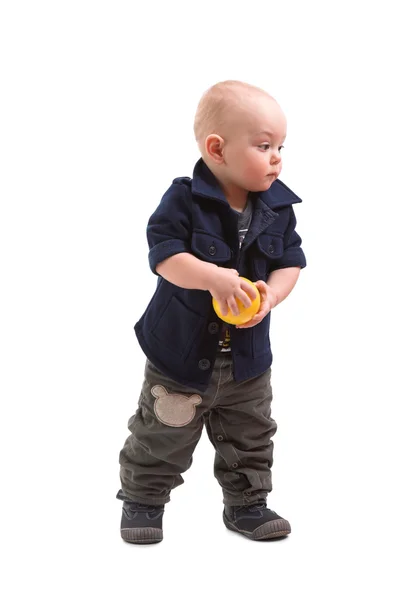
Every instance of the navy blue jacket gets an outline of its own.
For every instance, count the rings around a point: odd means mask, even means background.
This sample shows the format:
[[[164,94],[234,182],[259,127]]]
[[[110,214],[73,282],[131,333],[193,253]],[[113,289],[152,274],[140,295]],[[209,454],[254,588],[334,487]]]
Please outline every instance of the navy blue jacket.
[[[175,178],[149,221],[147,232],[150,267],[155,274],[157,264],[177,253],[188,252],[203,260],[223,267],[236,268],[240,275],[254,281],[261,279],[265,281],[273,270],[295,266],[306,267],[306,260],[301,247],[301,237],[295,232],[296,220],[292,205],[302,200],[278,179],[266,192],[252,193],[254,210],[251,224],[239,253],[238,213],[231,209],[216,179],[201,158],[194,168],[193,179],[187,177]],[[156,290],[144,314],[134,327],[143,352],[157,368],[176,381],[200,391],[207,389],[218,350],[220,322],[212,306],[212,298],[208,291],[183,289],[158,276]],[[272,362],[269,337],[270,313],[257,326],[246,329],[230,328],[235,381],[242,381],[256,376],[267,370]]]

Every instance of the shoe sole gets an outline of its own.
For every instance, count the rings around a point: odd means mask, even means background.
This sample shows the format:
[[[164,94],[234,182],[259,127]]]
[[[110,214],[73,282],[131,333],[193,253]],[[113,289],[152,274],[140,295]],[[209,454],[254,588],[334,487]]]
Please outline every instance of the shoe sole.
[[[121,529],[121,536],[123,540],[129,543],[138,544],[147,544],[158,543],[163,540],[163,531],[158,528],[143,527],[145,528],[131,528]]]
[[[227,519],[225,513],[223,513],[223,518],[225,526],[230,530],[241,534],[253,540],[258,541],[277,538],[285,537],[291,533],[291,527],[289,522],[284,519],[277,519],[263,524],[252,532],[245,531],[240,529]]]

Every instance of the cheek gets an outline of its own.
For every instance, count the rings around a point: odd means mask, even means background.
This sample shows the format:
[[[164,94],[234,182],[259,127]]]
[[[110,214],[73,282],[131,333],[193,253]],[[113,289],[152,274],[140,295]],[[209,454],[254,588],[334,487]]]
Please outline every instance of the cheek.
[[[256,152],[253,156],[251,162],[249,162],[249,167],[252,173],[256,176],[265,176],[268,168],[268,161],[266,153]]]
[[[251,150],[246,154],[244,162],[246,164],[246,168],[251,171],[256,172],[261,169],[265,169],[266,159],[266,155],[258,150]]]
[[[244,155],[242,149],[231,148],[226,154],[225,158],[227,163],[230,168],[234,169],[235,172],[241,172],[245,169],[248,162],[248,158],[247,155]]]
[[[242,178],[244,177],[246,178],[254,172],[254,161],[249,153],[241,151],[236,154],[232,157],[233,159],[231,164],[234,168],[237,175]]]

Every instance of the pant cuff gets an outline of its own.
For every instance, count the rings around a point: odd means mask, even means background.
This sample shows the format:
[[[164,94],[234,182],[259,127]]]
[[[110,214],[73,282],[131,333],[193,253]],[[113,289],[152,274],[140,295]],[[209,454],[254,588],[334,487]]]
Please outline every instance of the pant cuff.
[[[162,506],[170,501],[170,497],[168,496],[164,498],[146,497],[142,497],[134,494],[128,493],[120,489],[116,497],[117,499],[124,500],[130,502],[134,502],[147,505]]]
[[[223,498],[223,502],[225,506],[244,506],[251,505],[256,503],[267,499],[267,494],[253,494],[255,495],[238,496],[237,498],[233,498],[232,495]]]

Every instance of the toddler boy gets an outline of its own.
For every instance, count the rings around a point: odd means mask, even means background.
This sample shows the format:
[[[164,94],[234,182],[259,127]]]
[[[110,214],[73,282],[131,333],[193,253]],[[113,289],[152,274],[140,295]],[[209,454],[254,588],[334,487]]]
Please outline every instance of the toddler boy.
[[[270,311],[289,295],[306,263],[296,225],[293,204],[301,202],[300,198],[278,179],[282,166],[281,149],[286,136],[286,119],[277,102],[263,90],[238,81],[227,81],[215,85],[204,94],[197,109],[194,128],[201,156],[194,169],[193,178],[183,177],[175,179],[149,221],[147,230],[150,268],[158,277],[156,290],[145,312],[135,327],[137,338],[147,358],[144,379],[137,410],[127,425],[131,433],[120,453],[121,489],[116,496],[123,501],[121,536],[127,542],[147,544],[161,541],[164,506],[170,499],[171,490],[183,483],[182,473],[189,468],[204,425],[215,451],[214,473],[222,489],[224,506],[223,519],[226,527],[253,540],[261,540],[287,536],[291,530],[289,522],[267,507],[266,498],[272,489],[273,437],[277,426],[271,415],[271,369],[272,357],[269,338]],[[212,297],[217,299],[224,315],[229,311],[238,314],[236,298],[248,307],[255,295],[252,287],[240,275],[255,282],[261,296],[260,310],[249,323],[239,326],[228,326],[217,317],[212,305]]]

